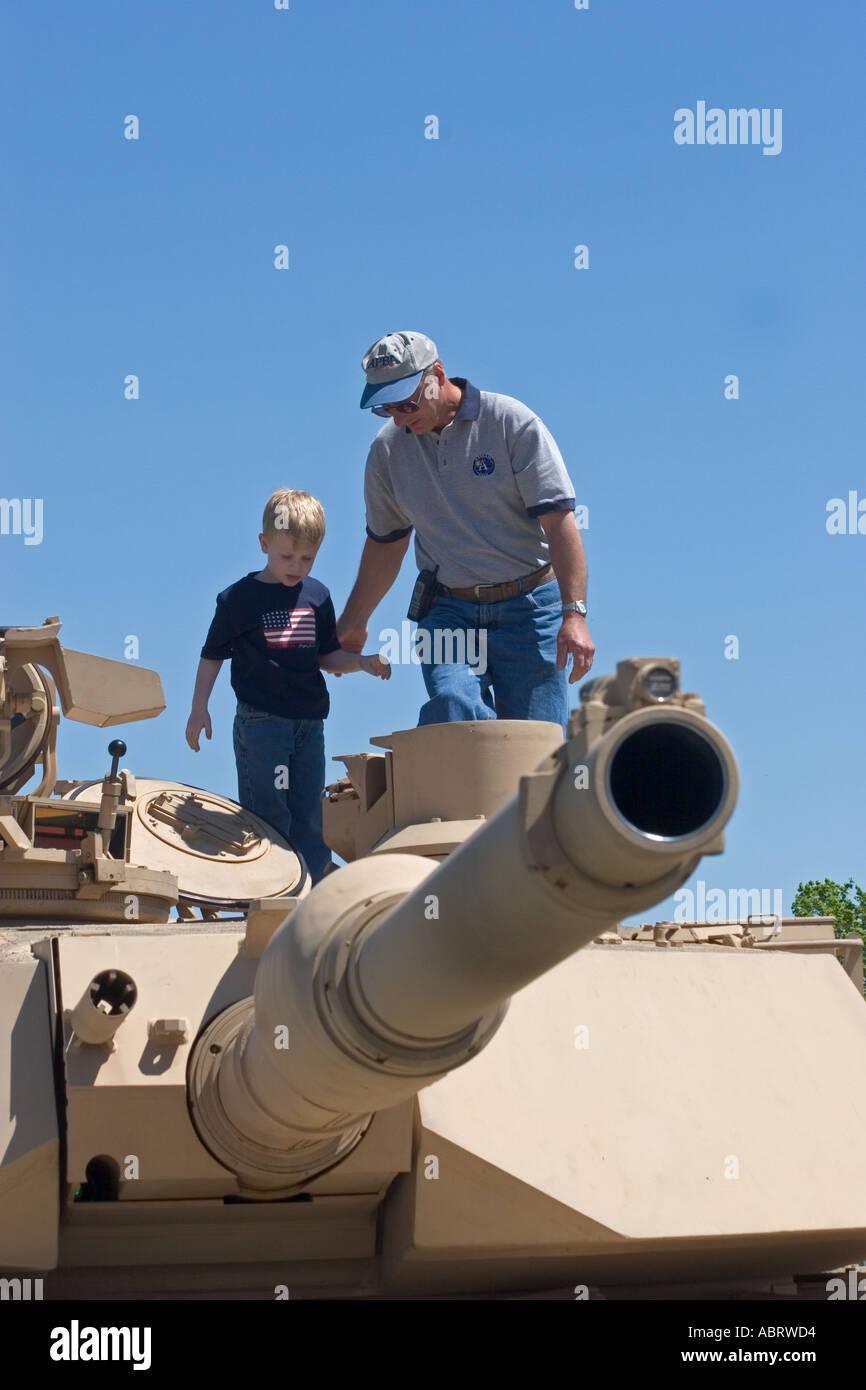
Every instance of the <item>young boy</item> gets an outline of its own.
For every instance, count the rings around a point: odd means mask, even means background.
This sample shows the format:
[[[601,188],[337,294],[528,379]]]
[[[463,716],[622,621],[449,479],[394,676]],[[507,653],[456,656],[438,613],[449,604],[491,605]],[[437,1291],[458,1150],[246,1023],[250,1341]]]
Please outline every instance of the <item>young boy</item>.
[[[231,656],[231,684],[239,700],[233,727],[239,803],[271,824],[303,855],[315,884],[333,861],[322,837],[321,800],[325,768],[323,722],[329,711],[329,696],[321,670],[341,673],[363,671],[387,680],[391,666],[378,656],[343,652],[336,635],[335,613],[328,589],[309,574],[326,529],[322,504],[305,492],[285,489],[274,492],[266,503],[259,543],[268,560],[263,570],[249,573],[218,595],[215,613],[201,655],[186,736],[189,747],[198,752],[201,729],[211,738],[208,699],[223,662]]]

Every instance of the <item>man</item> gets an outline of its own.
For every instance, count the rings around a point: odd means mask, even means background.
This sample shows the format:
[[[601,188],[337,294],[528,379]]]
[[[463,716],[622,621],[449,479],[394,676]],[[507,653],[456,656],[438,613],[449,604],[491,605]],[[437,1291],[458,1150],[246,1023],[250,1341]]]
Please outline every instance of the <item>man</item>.
[[[362,359],[367,381],[360,407],[391,419],[378,433],[369,451],[365,476],[367,535],[358,577],[336,629],[345,650],[362,651],[369,617],[396,578],[414,527],[419,571],[432,571],[433,600],[428,614],[418,622],[421,633],[465,633],[465,654],[485,649],[485,661],[442,660],[443,642],[432,644],[433,657],[421,661],[429,700],[420,711],[419,724],[498,717],[549,720],[565,728],[568,712],[566,666],[572,656],[571,683],[583,676],[592,664],[594,648],[585,623],[586,566],[581,538],[574,519],[574,490],[556,444],[540,419],[516,398],[478,390],[465,378],[448,379],[433,342],[423,334],[403,331],[377,340]]]

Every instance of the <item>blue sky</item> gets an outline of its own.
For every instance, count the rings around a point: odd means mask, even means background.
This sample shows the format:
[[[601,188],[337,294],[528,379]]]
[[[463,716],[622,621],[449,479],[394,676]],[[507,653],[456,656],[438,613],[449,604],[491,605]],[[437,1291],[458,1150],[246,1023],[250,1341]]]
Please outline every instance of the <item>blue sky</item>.
[[[362,353],[379,334],[409,327],[434,337],[447,371],[528,402],[555,434],[588,517],[589,604],[598,675],[629,654],[673,654],[736,750],[743,783],[724,858],[705,860],[699,875],[709,886],[782,888],[786,911],[799,879],[827,876],[864,882],[864,536],[826,533],[828,499],[866,496],[860,375],[863,357],[862,5],[778,0],[602,2],[577,12],[570,0],[401,3],[295,0],[282,12],[269,0],[87,4],[18,8],[3,23],[4,182],[9,190],[0,243],[4,321],[1,495],[44,499],[42,544],[0,534],[0,623],[30,624],[59,613],[65,644],[122,659],[126,635],[139,637],[141,663],[161,671],[168,707],[157,720],[125,727],[131,769],[235,793],[227,667],[211,700],[215,739],[197,756],[183,742],[196,662],[218,590],[260,564],[257,538],[263,501],[276,486],[304,487],[323,500],[329,530],[315,570],[341,607],[356,573],[364,532],[361,475],[374,421],[359,409]],[[363,750],[370,735],[413,726],[424,695],[419,670],[407,666],[386,686],[361,674],[332,681],[327,755]],[[674,111],[697,105],[783,109],[782,150],[674,143]],[[111,734],[66,722],[60,745],[61,776],[97,776]],[[415,574],[410,555],[370,629],[400,626]],[[290,246],[290,270],[274,270],[273,247]],[[140,400],[123,399],[126,374],[140,376]],[[122,138],[126,115],[139,116],[140,139]],[[589,246],[589,269],[573,268],[574,245]],[[740,399],[724,399],[725,376],[738,375]],[[739,660],[724,659],[727,635],[739,637]],[[423,138],[428,115],[439,117],[439,140]]]

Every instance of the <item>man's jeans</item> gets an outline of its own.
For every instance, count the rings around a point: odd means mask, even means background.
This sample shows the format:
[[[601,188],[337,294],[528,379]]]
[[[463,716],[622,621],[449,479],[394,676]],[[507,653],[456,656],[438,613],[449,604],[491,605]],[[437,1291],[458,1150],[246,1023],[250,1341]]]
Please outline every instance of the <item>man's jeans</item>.
[[[238,777],[238,799],[240,804],[260,817],[280,832],[305,859],[313,883],[318,882],[332,857],[322,838],[321,794],[324,784],[325,765],[323,719],[285,719],[255,708],[239,700],[233,728],[234,746]]]
[[[430,660],[420,664],[430,700],[421,708],[418,725],[491,718],[547,720],[562,725],[564,735],[568,714],[568,673],[556,669],[556,643],[561,621],[561,598],[558,582],[553,580],[523,595],[490,605],[443,595],[436,598],[417,630],[430,633]],[[478,629],[486,633],[486,672],[468,661],[448,661],[449,655],[460,654],[472,659],[485,652]],[[443,630],[475,632],[474,638],[451,639],[442,636]],[[437,662],[436,630],[439,636]]]

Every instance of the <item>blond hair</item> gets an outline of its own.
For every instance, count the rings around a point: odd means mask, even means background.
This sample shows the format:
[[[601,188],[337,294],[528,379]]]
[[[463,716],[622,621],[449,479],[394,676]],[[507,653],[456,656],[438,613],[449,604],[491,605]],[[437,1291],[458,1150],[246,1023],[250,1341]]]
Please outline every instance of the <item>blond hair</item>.
[[[262,530],[267,539],[283,534],[288,534],[297,539],[303,539],[314,545],[320,545],[325,535],[325,520],[324,511],[319,501],[304,491],[288,489],[278,489],[269,498],[265,506],[262,523]]]

